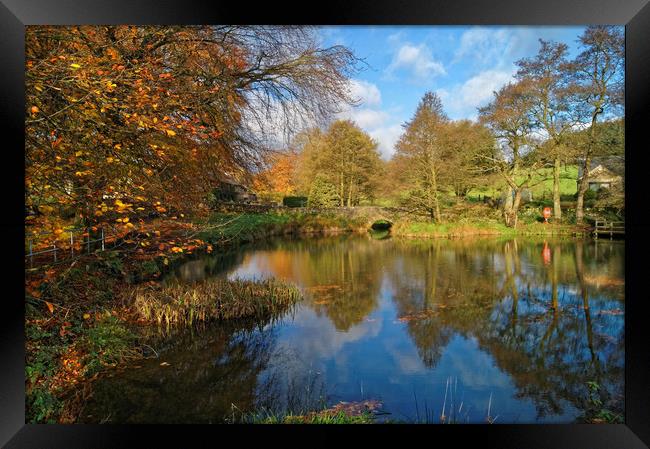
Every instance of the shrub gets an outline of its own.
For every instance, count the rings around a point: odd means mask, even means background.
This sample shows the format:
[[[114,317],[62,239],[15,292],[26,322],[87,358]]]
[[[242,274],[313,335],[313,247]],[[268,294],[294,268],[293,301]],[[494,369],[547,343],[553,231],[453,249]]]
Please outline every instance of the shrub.
[[[285,207],[306,207],[308,202],[308,198],[303,196],[287,196],[283,198],[282,202]]]
[[[339,202],[339,197],[335,187],[323,177],[319,175],[315,179],[312,184],[309,194],[308,203],[309,207],[322,208],[335,207]]]

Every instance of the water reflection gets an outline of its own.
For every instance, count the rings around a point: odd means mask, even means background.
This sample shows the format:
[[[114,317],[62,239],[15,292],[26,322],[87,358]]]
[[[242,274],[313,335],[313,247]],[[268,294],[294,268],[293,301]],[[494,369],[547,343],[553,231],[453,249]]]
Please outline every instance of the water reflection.
[[[159,360],[105,380],[106,398],[101,393],[92,400],[93,418],[112,412],[113,422],[200,422],[225,420],[232,404],[243,410],[264,407],[275,410],[310,408],[322,401],[381,399],[394,419],[416,419],[424,402],[439,417],[443,408],[461,408],[463,422],[484,422],[488,403],[500,422],[573,422],[593,407],[594,392],[589,390],[589,381],[600,385],[599,398],[609,410],[623,410],[624,328],[624,246],[623,242],[513,239],[436,240],[420,241],[345,236],[312,240],[283,240],[250,247],[229,254],[190,261],[179,267],[166,282],[196,282],[211,276],[255,278],[276,276],[297,283],[305,292],[306,300],[279,323],[260,323],[259,330],[229,331],[222,324],[190,337],[168,338],[170,349],[160,348],[161,358],[170,359],[171,367],[159,367]],[[108,400],[111,391],[133,399]],[[447,399],[448,379],[453,379],[454,390]],[[191,401],[192,407],[177,407]]]

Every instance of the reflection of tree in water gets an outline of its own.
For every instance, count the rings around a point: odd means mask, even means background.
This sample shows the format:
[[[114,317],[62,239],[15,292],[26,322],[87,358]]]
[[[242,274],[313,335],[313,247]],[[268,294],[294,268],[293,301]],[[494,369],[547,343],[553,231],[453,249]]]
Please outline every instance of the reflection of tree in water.
[[[613,296],[603,296],[584,280],[597,277],[604,283],[620,287],[620,268],[624,255],[622,246],[599,248],[601,257],[608,257],[599,264],[585,263],[594,251],[593,244],[581,242],[555,243],[551,245],[551,262],[545,266],[542,261],[543,242],[523,245],[514,240],[502,242],[482,242],[468,247],[462,242],[452,242],[412,245],[394,262],[401,269],[391,271],[398,317],[416,316],[413,320],[406,319],[408,331],[417,347],[423,361],[428,367],[436,364],[450,336],[456,332],[476,338],[481,348],[493,356],[498,367],[511,376],[517,388],[518,397],[533,399],[539,416],[562,413],[567,402],[584,411],[590,407],[587,382],[594,381],[600,385],[603,399],[611,399],[609,408],[622,411],[622,403],[614,404],[614,399],[622,397],[624,356],[623,315],[617,309],[623,306],[614,288],[607,291]]]
[[[113,423],[199,423],[220,422],[233,414],[232,403],[242,410],[252,410],[256,404],[257,397],[271,386],[257,382],[259,375],[268,366],[270,350],[274,343],[273,331],[241,322],[237,323],[217,323],[200,330],[186,331],[163,338],[157,343],[151,342],[161,357],[136,362],[141,368],[130,366],[114,377],[108,377],[98,380],[94,387],[93,396],[83,411],[81,422],[96,422],[104,420]],[[160,366],[164,362],[170,366]]]
[[[610,410],[621,410],[622,404],[612,402],[622,396],[624,357],[623,326],[624,273],[624,245],[616,242],[548,241],[551,259],[546,264],[543,257],[544,240],[471,240],[402,241],[372,242],[354,238],[342,237],[268,243],[260,249],[278,253],[278,258],[263,258],[270,273],[280,273],[307,289],[307,305],[321,315],[327,316],[338,330],[346,331],[361,321],[376,308],[384,272],[392,288],[395,307],[426,366],[435,367],[452,335],[457,333],[476,340],[480,348],[491,354],[500,370],[511,376],[520,398],[529,398],[535,403],[539,416],[563,413],[569,403],[582,411],[590,407],[587,382],[596,381],[601,387],[601,399]],[[299,409],[317,397],[322,385],[306,367],[296,367],[285,377],[277,369],[265,369],[264,383],[254,388],[235,388],[242,391],[256,391],[266,407]],[[252,403],[254,394],[250,393],[247,400],[240,403]],[[305,391],[313,392],[313,398],[307,398]]]
[[[231,250],[222,250],[209,255],[201,255],[190,259],[182,263],[163,279],[166,282],[178,282],[189,283],[202,281],[212,277],[216,277],[241,264],[244,258],[244,252],[233,249]]]
[[[311,304],[318,315],[325,314],[332,322],[337,330],[347,331],[353,326],[363,321],[377,306],[377,299],[381,285],[383,258],[380,245],[368,245],[366,241],[357,239],[346,242],[332,242],[324,241],[312,248],[305,268],[310,274],[308,285],[308,295],[311,299]]]
[[[399,256],[393,262],[396,269],[390,270],[398,318],[405,322],[409,334],[413,340],[425,365],[431,367],[436,365],[445,347],[456,330],[448,322],[448,309],[457,307],[464,313],[480,310],[482,305],[493,297],[494,285],[491,281],[492,261],[487,255],[476,251],[476,247],[466,242],[447,242],[436,241],[426,243],[414,244],[407,242],[401,245]]]

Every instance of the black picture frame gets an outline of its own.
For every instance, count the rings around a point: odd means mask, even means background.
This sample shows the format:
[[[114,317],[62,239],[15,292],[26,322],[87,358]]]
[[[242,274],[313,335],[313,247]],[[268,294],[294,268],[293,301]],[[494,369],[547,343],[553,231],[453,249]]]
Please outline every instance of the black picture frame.
[[[259,5],[233,2],[208,4],[195,1],[148,0],[142,1],[0,0],[0,114],[3,167],[3,208],[0,217],[5,262],[2,305],[0,311],[0,444],[8,448],[37,447],[78,447],[189,446],[188,435],[194,436],[194,446],[225,443],[224,433],[235,432],[242,442],[256,436],[264,441],[294,439],[295,432],[305,433],[300,437],[319,436],[318,440],[304,439],[304,444],[337,444],[353,430],[348,426],[301,426],[257,426],[254,431],[238,426],[206,426],[48,425],[25,424],[24,314],[23,217],[24,198],[18,193],[24,186],[24,92],[24,26],[39,24],[183,24],[216,23],[278,24],[291,23],[329,24],[462,25],[562,25],[617,24],[626,26],[626,233],[626,266],[625,385],[625,424],[412,426],[408,425],[355,427],[354,432],[363,433],[368,445],[394,436],[400,441],[427,441],[433,444],[459,444],[471,438],[483,447],[528,449],[541,448],[609,448],[636,449],[650,446],[650,388],[646,382],[650,377],[650,357],[645,343],[650,341],[644,306],[647,299],[643,283],[650,225],[644,209],[646,172],[650,158],[644,136],[650,121],[650,7],[647,0],[565,0],[505,1],[475,0],[421,1],[401,0],[349,1],[337,0],[304,6],[268,2]]]

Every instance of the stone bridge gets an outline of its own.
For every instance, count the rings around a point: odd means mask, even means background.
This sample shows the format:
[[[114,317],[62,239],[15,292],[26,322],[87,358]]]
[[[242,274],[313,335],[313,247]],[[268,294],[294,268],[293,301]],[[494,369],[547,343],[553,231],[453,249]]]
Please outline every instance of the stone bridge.
[[[394,207],[366,206],[359,206],[350,208],[344,207],[330,208],[319,211],[325,211],[336,214],[349,219],[361,220],[365,222],[366,226],[369,228],[375,223],[381,221],[386,221],[392,225],[398,220],[408,214],[408,210]]]

